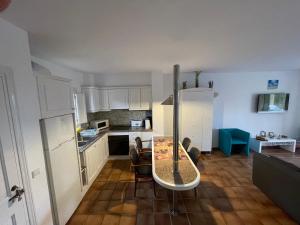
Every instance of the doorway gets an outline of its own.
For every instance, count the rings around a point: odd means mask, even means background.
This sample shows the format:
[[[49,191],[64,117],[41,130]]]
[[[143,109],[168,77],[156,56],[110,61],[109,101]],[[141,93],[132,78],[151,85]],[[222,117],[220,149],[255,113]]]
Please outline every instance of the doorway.
[[[24,153],[21,142],[19,125],[19,121],[17,115],[14,93],[14,85],[11,70],[0,68],[0,224],[11,225],[25,225],[36,224],[33,216],[29,214],[33,212],[29,205],[33,208],[32,204],[27,204],[33,200],[31,200],[29,181],[26,166]]]

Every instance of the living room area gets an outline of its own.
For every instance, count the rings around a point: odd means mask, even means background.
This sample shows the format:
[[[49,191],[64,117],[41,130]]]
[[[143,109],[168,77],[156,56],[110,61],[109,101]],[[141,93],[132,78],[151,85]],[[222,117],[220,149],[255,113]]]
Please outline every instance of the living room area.
[[[266,225],[299,224],[299,182],[300,150],[297,146],[300,125],[297,119],[300,105],[298,100],[300,96],[300,77],[298,71],[284,71],[268,72],[197,73],[193,72],[180,74],[179,81],[181,100],[179,106],[181,114],[180,125],[189,129],[180,128],[182,145],[195,164],[200,174],[200,183],[192,190],[176,191],[177,198],[176,207],[178,211],[177,215],[172,215],[172,192],[158,183],[140,182],[136,181],[139,171],[131,168],[140,165],[134,161],[118,160],[107,162],[70,221],[69,225],[89,223],[93,219],[97,220],[99,224],[133,224],[196,225],[200,224],[213,225],[251,224]],[[152,84],[157,92],[153,94],[154,99],[153,110],[153,129],[162,133],[166,136],[173,136],[173,106],[169,106],[162,103],[172,92],[172,76],[168,74],[153,75]],[[209,105],[202,105],[198,108],[189,106],[184,102],[194,94],[197,104],[205,100],[209,91]],[[202,144],[207,140],[200,137],[203,124],[205,124],[205,133],[211,133],[210,145]],[[194,156],[195,145],[201,149],[201,154]],[[203,115],[202,111],[209,112],[212,116]],[[156,152],[154,143],[152,155]],[[199,87],[195,89],[197,79]],[[143,146],[139,151],[142,156]],[[158,158],[162,163],[165,158]],[[196,125],[197,132],[192,131]],[[261,143],[257,148],[255,142]],[[201,148],[196,145],[202,142]],[[155,100],[159,103],[155,107]],[[211,146],[206,149],[202,146]],[[186,121],[184,114],[188,117]]]

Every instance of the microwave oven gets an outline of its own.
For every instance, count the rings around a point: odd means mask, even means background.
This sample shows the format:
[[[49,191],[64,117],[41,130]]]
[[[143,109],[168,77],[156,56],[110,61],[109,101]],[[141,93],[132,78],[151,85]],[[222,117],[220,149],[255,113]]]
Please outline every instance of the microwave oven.
[[[95,121],[91,121],[90,125],[93,129],[94,128],[98,130],[100,130],[104,129],[109,128],[109,120],[93,120]]]

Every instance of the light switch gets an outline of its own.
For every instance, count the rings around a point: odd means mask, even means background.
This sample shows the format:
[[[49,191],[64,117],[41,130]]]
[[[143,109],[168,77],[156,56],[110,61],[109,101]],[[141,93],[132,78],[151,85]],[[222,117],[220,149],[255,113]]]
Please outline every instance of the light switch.
[[[36,169],[35,170],[31,172],[32,176],[33,179],[40,175],[40,169],[38,168]]]

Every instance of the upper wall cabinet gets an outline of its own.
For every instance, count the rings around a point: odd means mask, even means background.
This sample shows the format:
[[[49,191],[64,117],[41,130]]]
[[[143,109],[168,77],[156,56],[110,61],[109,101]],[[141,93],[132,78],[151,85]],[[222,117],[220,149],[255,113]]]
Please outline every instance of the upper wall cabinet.
[[[150,110],[152,107],[152,92],[151,87],[142,87],[141,90],[141,109],[144,110]]]
[[[110,109],[109,103],[109,99],[108,90],[106,89],[102,89],[100,90],[99,91],[99,98],[100,104],[99,102],[100,106],[100,111],[109,111]]]
[[[109,103],[110,109],[129,109],[129,104],[128,97],[129,93],[128,92],[128,88],[114,88],[108,90],[109,96]]]
[[[140,110],[141,106],[141,88],[130,88],[129,91],[129,110]]]
[[[109,103],[108,90],[106,89],[99,89],[95,87],[86,87],[81,89],[84,91],[86,98],[86,99],[87,112],[94,113],[92,112],[105,111],[109,111]]]
[[[91,113],[101,111],[107,111],[115,109],[143,110],[150,110],[152,105],[152,99],[151,86],[144,86],[142,87],[82,87],[86,97],[87,111]]]
[[[99,90],[96,88],[82,88],[83,92],[84,90],[86,100],[87,112],[96,112],[100,111],[100,103],[99,105],[100,99]]]
[[[75,119],[76,125],[80,125],[81,124],[86,123],[88,122],[87,117],[86,105],[85,100],[85,95],[82,93],[77,93],[74,95],[75,113]]]
[[[129,89],[129,110],[147,110],[151,109],[152,101],[151,87],[135,87]]]
[[[41,117],[46,118],[63,115],[72,113],[74,112],[73,99],[72,95],[73,95],[72,87],[70,82],[71,80],[55,76],[47,75],[41,75],[37,74],[38,92],[39,96],[39,100],[41,112]]]

